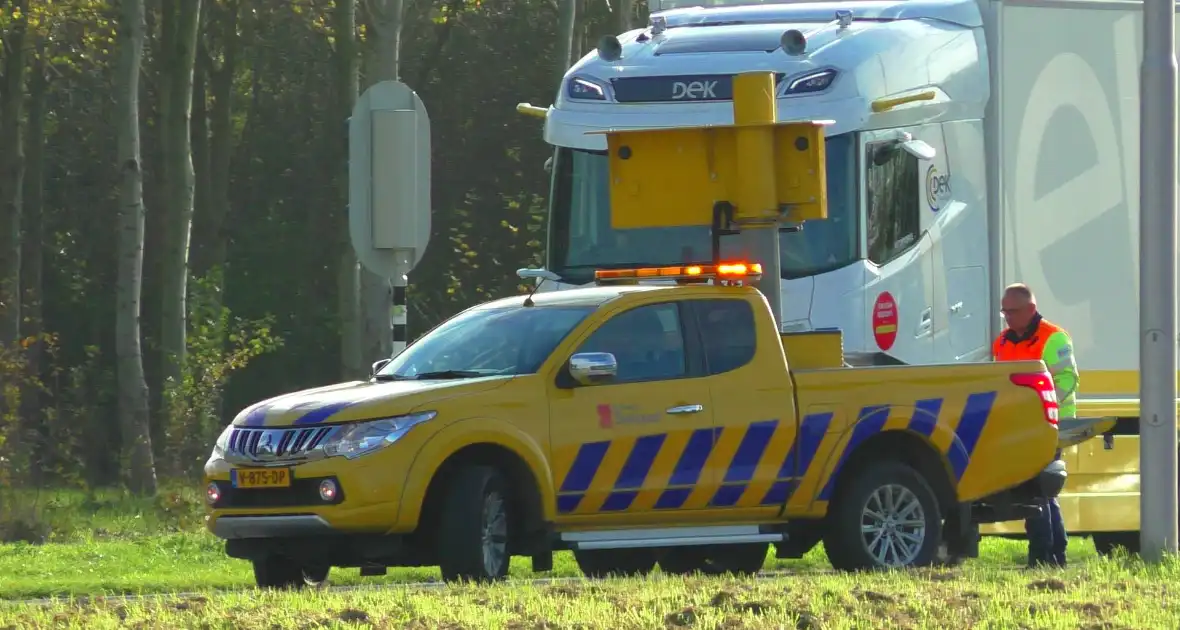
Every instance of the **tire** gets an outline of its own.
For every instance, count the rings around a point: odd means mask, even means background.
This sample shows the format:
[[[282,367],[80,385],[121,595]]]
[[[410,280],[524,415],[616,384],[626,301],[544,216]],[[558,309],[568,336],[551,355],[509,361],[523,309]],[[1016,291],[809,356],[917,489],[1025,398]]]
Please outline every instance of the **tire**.
[[[507,576],[510,562],[510,538],[513,524],[510,498],[504,478],[495,468],[484,466],[474,466],[459,469],[451,482],[444,500],[440,517],[437,554],[443,579],[449,582],[460,580],[482,582],[500,580]]]
[[[1114,555],[1116,549],[1121,548],[1128,554],[1138,554],[1140,550],[1140,532],[1109,532],[1093,533],[1092,538],[1096,549],[1100,556],[1109,557]]]
[[[604,549],[600,550],[574,550],[574,556],[580,569],[587,578],[604,578],[609,576],[620,577],[630,577],[649,574],[656,566],[656,555],[654,551],[649,549]]]
[[[698,572],[708,575],[722,575],[728,573],[739,575],[755,575],[764,567],[770,543],[744,543],[728,545],[713,545],[702,547],[681,547],[668,549],[660,559],[659,564],[664,573],[683,575]]]
[[[847,571],[928,566],[936,561],[941,542],[942,518],[937,498],[930,486],[916,470],[897,461],[884,461],[870,464],[841,485],[833,502],[829,505],[828,526],[824,535],[824,547],[834,568]],[[886,529],[876,534],[861,531],[863,526],[882,522],[870,516],[870,511],[894,519],[884,523]]]
[[[308,586],[318,587],[323,585],[327,580],[330,570],[330,566],[314,567],[305,567],[295,561],[283,556],[270,556],[263,559],[253,561],[253,568],[256,584],[260,588],[287,589],[296,589]]]

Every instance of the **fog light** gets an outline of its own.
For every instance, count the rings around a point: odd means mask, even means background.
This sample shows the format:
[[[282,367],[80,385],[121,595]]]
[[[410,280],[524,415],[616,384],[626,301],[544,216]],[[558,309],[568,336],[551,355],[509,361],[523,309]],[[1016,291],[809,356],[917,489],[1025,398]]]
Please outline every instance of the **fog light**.
[[[206,499],[208,504],[212,505],[218,502],[221,497],[219,486],[214,482],[210,482],[207,488]]]
[[[330,502],[336,499],[338,492],[338,488],[336,482],[332,480],[322,480],[319,485],[319,494],[322,500],[326,502]]]

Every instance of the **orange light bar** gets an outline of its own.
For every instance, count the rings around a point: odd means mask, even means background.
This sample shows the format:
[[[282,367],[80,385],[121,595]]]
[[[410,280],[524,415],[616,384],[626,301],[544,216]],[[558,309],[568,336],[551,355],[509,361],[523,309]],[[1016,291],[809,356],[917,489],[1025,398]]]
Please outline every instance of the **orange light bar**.
[[[725,279],[754,278],[762,275],[762,264],[735,262],[716,265],[698,265],[599,270],[595,271],[595,280],[599,283],[624,280],[649,279],[681,279],[690,278],[697,279],[720,278]]]

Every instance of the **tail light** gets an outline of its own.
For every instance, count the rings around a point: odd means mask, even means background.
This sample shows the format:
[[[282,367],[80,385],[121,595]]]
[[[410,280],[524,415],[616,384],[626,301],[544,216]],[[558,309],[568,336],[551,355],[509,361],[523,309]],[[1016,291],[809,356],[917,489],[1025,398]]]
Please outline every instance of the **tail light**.
[[[1040,396],[1044,414],[1046,421],[1057,427],[1059,418],[1059,405],[1054,384],[1051,376],[1047,371],[1037,373],[1019,373],[1010,375],[1010,380],[1015,385],[1034,389]]]

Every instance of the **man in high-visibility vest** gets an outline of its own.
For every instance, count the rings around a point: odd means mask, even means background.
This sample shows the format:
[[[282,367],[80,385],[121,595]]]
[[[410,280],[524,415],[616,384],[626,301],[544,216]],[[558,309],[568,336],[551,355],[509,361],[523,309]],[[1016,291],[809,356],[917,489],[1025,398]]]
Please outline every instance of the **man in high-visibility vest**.
[[[997,361],[1014,360],[1043,360],[1052,375],[1059,405],[1059,418],[1073,418],[1076,414],[1076,392],[1080,381],[1071,338],[1065,330],[1043,318],[1037,310],[1035,296],[1025,284],[1013,284],[1006,288],[1001,301],[1001,311],[1008,326],[993,344],[993,359]],[[1025,526],[1029,541],[1029,566],[1045,564],[1064,566],[1066,561],[1067,536],[1057,499],[1053,498],[1041,505],[1041,515],[1025,519]],[[1062,457],[1059,449],[1056,458]]]

